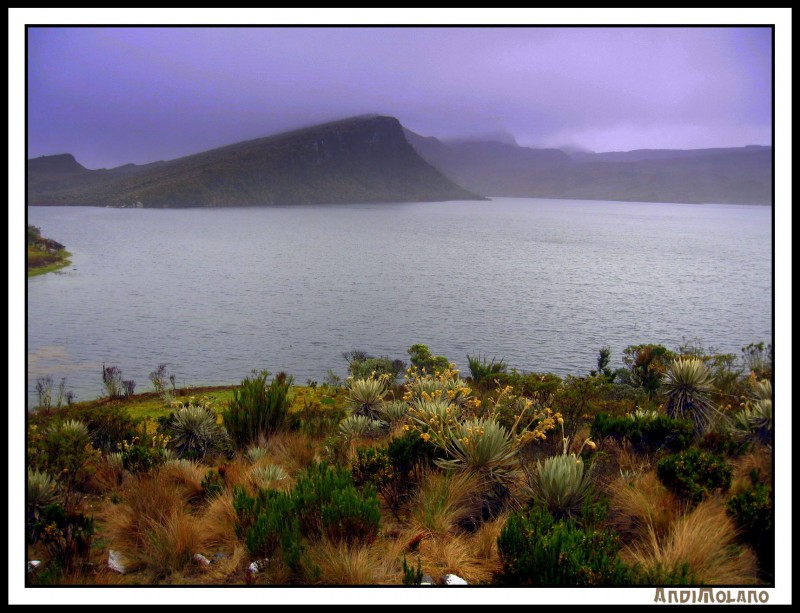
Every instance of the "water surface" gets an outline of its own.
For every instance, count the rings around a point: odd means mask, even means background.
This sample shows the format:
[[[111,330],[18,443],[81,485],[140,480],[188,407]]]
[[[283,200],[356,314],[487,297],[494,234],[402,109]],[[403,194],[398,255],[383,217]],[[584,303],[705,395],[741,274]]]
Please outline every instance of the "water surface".
[[[27,220],[73,252],[73,265],[61,272],[28,279],[28,400],[35,401],[33,387],[37,376],[65,377],[79,400],[102,395],[101,364],[115,365],[144,392],[152,388],[147,375],[163,362],[182,385],[237,383],[253,369],[286,370],[302,384],[309,378],[322,382],[328,370],[347,374],[341,352],[354,349],[405,360],[408,346],[421,342],[467,371],[466,356],[480,353],[501,358],[520,370],[583,375],[595,366],[597,351],[603,344],[612,347],[612,366],[621,366],[621,351],[630,344],[653,342],[675,349],[683,339],[697,339],[722,351],[736,353],[748,342],[771,341],[771,209],[767,207],[497,198],[490,202],[470,202],[326,205],[257,208],[144,210],[77,207],[30,207]]]

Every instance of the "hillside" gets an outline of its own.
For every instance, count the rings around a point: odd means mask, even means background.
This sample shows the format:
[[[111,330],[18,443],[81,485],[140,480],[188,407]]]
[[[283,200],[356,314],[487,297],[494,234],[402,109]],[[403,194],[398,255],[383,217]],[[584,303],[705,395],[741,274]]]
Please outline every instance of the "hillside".
[[[686,150],[644,150],[602,153],[576,152],[570,155],[558,149],[536,149],[493,141],[473,141],[445,142],[406,131],[406,137],[422,157],[453,180],[466,188],[479,193],[496,196],[695,203],[772,204],[772,149],[768,147]]]
[[[131,164],[108,170],[86,170],[69,155],[49,156],[28,161],[28,205],[77,205],[151,207],[195,207],[322,203],[470,200],[482,198],[455,184],[423,160],[407,142],[398,119],[382,116],[364,116],[310,127],[286,133],[239,143],[170,161],[137,166]]]

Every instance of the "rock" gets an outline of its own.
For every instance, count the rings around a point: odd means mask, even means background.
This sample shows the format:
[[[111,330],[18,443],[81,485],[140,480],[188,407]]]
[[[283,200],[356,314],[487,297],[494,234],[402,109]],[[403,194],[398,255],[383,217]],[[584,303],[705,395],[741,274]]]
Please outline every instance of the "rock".
[[[202,566],[208,566],[212,563],[206,557],[199,553],[195,553],[193,557],[193,560],[197,563]]]
[[[32,560],[27,563],[27,572],[30,573],[35,571],[41,565],[41,561],[37,560]]]
[[[256,574],[261,571],[265,569],[270,560],[266,559],[261,559],[263,560],[258,560],[251,563],[248,568],[248,572],[252,574]]]
[[[444,576],[444,585],[468,585],[468,582],[454,574],[449,574]]]
[[[423,575],[421,581],[420,585],[433,585],[434,583],[433,578],[429,575]]]
[[[108,568],[116,572],[123,574],[127,571],[122,561],[121,554],[113,550],[109,550],[108,564]]]

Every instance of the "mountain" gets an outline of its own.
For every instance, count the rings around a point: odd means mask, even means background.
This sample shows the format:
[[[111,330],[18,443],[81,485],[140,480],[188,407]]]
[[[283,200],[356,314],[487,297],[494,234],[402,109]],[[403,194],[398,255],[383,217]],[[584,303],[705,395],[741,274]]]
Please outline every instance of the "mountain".
[[[131,164],[111,169],[86,170],[69,155],[50,156],[28,160],[28,204],[158,207],[197,207],[280,204],[477,200],[484,199],[458,186],[421,158],[405,139],[401,125],[396,118],[372,115],[347,119],[235,144],[169,161],[137,166]]]
[[[492,141],[472,141],[446,142],[430,137],[425,137],[406,130],[406,137],[422,157],[454,181],[472,191],[493,196],[694,203],[772,204],[772,148],[760,146],[689,150],[641,150],[625,152],[593,153],[574,150],[569,154],[557,149],[536,149]]]

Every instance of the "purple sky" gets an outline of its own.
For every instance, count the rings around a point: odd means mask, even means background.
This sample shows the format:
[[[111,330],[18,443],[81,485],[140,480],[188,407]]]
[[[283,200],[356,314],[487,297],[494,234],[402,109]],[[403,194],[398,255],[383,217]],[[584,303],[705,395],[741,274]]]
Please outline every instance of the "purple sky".
[[[530,146],[577,146],[597,151],[649,148],[694,148],[771,144],[771,29],[761,28],[145,28],[29,28],[28,33],[28,157],[69,152],[89,169],[172,158],[313,123],[364,113],[391,114],[416,133],[452,139],[501,131],[512,133],[520,144]]]

